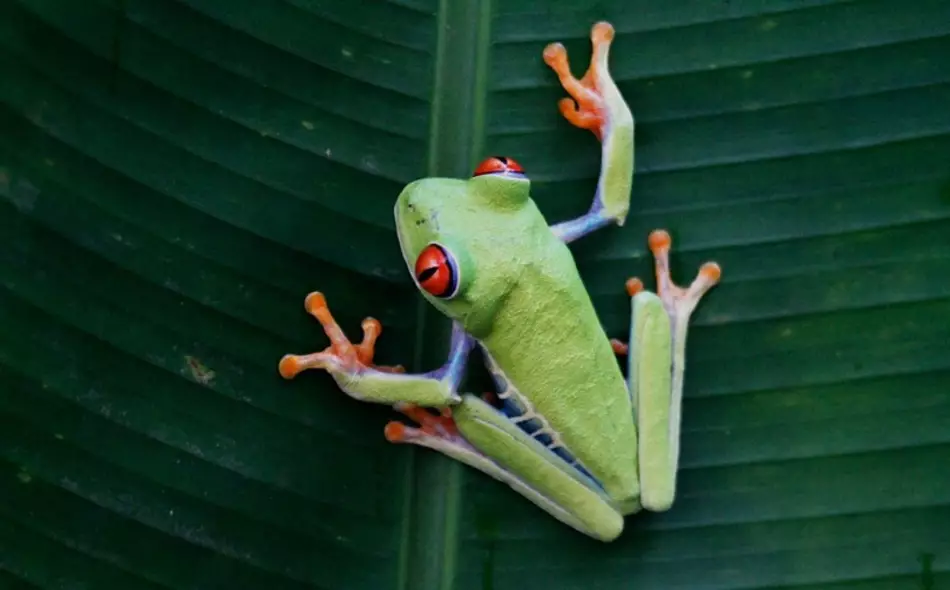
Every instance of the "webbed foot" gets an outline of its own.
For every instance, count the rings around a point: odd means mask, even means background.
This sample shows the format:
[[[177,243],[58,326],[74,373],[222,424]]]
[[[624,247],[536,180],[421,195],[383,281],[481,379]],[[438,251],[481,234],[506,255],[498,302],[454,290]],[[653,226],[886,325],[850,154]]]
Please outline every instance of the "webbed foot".
[[[386,426],[384,432],[386,439],[394,443],[413,443],[429,437],[441,438],[454,443],[460,443],[464,442],[452,417],[450,408],[442,408],[437,415],[428,409],[412,404],[396,404],[395,409],[405,415],[418,425],[418,427],[410,426],[398,421],[390,421]]]
[[[396,403],[393,408],[408,417],[411,421],[416,423],[418,427],[408,425],[398,421],[389,421],[384,430],[384,434],[388,441],[395,443],[413,443],[431,447],[433,439],[441,439],[441,444],[449,444],[462,447],[471,452],[476,452],[474,448],[461,436],[452,415],[451,407],[440,408],[436,414],[434,410],[407,403]],[[496,395],[492,392],[486,392],[481,397],[486,403],[493,405],[497,402]]]
[[[613,26],[606,22],[598,22],[592,27],[591,36],[593,51],[588,69],[580,81],[572,75],[565,47],[560,43],[551,43],[545,49],[543,55],[544,61],[555,71],[564,89],[570,94],[570,98],[565,97],[558,102],[559,110],[566,119],[575,126],[592,131],[602,141],[611,115],[608,93],[613,92],[619,95],[608,70],[608,60],[609,48],[614,36]]]
[[[553,229],[556,235],[566,242],[571,242],[611,223],[623,225],[629,210],[634,164],[634,133],[635,123],[630,109],[609,72],[608,63],[609,48],[615,36],[614,28],[608,22],[598,22],[591,28],[592,54],[588,69],[579,81],[571,73],[566,48],[560,43],[551,43],[544,49],[543,59],[557,75],[562,86],[569,95],[558,102],[559,111],[574,126],[591,131],[601,143],[602,159],[596,195],[588,213],[575,219],[557,224]]]
[[[650,233],[648,240],[649,247],[654,257],[657,286],[657,294],[661,299],[667,312],[670,316],[673,326],[684,328],[694,310],[705,293],[718,283],[721,277],[721,268],[716,262],[706,262],[701,266],[697,275],[687,289],[677,285],[672,279],[669,266],[669,254],[672,243],[669,233],[664,230],[656,230]]]
[[[388,373],[404,373],[403,366],[386,366],[374,365],[375,344],[383,328],[379,321],[369,316],[362,321],[363,338],[359,344],[351,343],[333,317],[321,292],[312,292],[305,299],[305,309],[320,322],[331,343],[327,348],[320,352],[302,355],[285,355],[279,362],[279,373],[286,379],[291,379],[304,370],[313,369],[324,369],[331,372],[346,373],[356,373],[365,368]]]

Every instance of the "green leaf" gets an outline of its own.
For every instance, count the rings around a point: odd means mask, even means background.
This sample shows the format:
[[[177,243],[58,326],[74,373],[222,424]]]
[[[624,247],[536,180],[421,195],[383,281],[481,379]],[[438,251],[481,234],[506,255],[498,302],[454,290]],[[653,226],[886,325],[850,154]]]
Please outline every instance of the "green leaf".
[[[938,589],[950,585],[950,215],[950,7],[941,0],[566,1],[297,0],[8,0],[0,3],[0,397],[0,586],[7,588],[185,588],[434,590],[835,588],[842,590]],[[564,41],[578,75],[589,54],[588,27],[605,17],[618,29],[610,66],[637,118],[637,170],[630,219],[572,247],[609,335],[623,337],[629,317],[623,282],[629,276],[651,277],[646,233],[663,226],[674,234],[674,274],[686,282],[705,259],[719,261],[725,276],[696,312],[689,342],[679,498],[670,512],[629,517],[624,536],[607,546],[570,531],[502,484],[426,450],[389,445],[381,433],[391,411],[345,397],[325,375],[308,374],[286,383],[275,372],[281,354],[322,349],[327,340],[301,307],[305,294],[320,289],[351,336],[367,314],[384,322],[379,361],[432,369],[445,351],[446,322],[422,304],[407,275],[393,232],[392,202],[403,184],[424,175],[464,176],[487,153],[511,154],[528,169],[539,206],[554,221],[584,212],[596,182],[599,153],[595,138],[561,120],[554,103],[564,94],[540,57],[545,43]]]

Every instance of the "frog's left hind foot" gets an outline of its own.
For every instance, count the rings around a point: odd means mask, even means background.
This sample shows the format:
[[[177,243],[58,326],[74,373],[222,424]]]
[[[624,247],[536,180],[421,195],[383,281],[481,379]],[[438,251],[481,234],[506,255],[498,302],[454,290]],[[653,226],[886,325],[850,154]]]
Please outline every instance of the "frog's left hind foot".
[[[418,428],[396,421],[389,421],[384,430],[384,435],[389,442],[396,443],[411,443],[429,446],[448,444],[458,445],[472,451],[477,452],[459,433],[458,428],[452,416],[452,411],[450,407],[439,408],[437,415],[431,409],[408,403],[397,403],[393,407],[418,425]],[[484,402],[493,405],[496,401],[495,393],[487,392],[481,396]],[[432,443],[433,438],[442,439],[443,443]]]
[[[581,473],[566,466],[561,458],[519,427],[487,400],[491,395],[479,397],[466,394],[460,404],[436,413],[411,404],[395,404],[395,408],[419,424],[419,428],[392,421],[385,428],[386,439],[396,443],[409,443],[431,448],[474,468],[504,483],[562,522],[597,539],[608,541],[615,539],[623,529],[623,519],[602,491]]]
[[[332,366],[338,366],[350,371],[363,367],[386,373],[401,373],[405,371],[401,365],[393,366],[384,366],[374,365],[375,344],[382,330],[381,322],[371,317],[365,318],[362,323],[363,338],[359,344],[351,343],[330,312],[323,294],[319,292],[312,292],[305,299],[305,309],[319,321],[330,340],[330,346],[319,352],[302,355],[284,355],[279,364],[279,373],[286,379],[291,379],[304,370],[313,369],[325,369]]]
[[[451,415],[450,408],[442,408],[437,415],[428,409],[412,404],[396,404],[393,408],[405,415],[419,426],[410,426],[398,421],[391,421],[384,427],[384,435],[389,442],[396,443],[411,443],[436,448],[440,451],[446,445],[469,446],[459,434],[458,429]]]
[[[412,444],[432,449],[504,481],[508,475],[482,452],[466,440],[461,434],[450,407],[444,407],[437,410],[408,403],[395,403],[393,408],[407,417],[418,426],[413,426],[394,420],[387,423],[384,429],[384,436],[389,442],[397,444]],[[491,394],[486,394],[481,397],[489,406]]]

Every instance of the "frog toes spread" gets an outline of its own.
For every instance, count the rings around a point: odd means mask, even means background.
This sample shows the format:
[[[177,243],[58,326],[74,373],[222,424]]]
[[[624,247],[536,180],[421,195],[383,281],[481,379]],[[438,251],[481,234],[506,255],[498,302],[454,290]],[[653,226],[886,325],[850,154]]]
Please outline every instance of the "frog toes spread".
[[[381,322],[369,316],[362,321],[363,339],[359,344],[351,343],[330,312],[324,295],[319,292],[312,292],[305,299],[305,309],[319,321],[330,340],[330,346],[320,352],[302,355],[287,354],[280,360],[278,368],[282,378],[291,379],[304,370],[313,369],[324,369],[342,372],[356,372],[363,368],[371,368],[381,372],[403,373],[403,366],[374,366],[375,344],[382,330]]]
[[[614,28],[608,22],[599,22],[592,27],[591,34],[593,52],[588,69],[583,77],[579,80],[572,75],[566,50],[562,44],[557,42],[549,44],[543,52],[544,61],[558,76],[562,86],[571,97],[561,99],[558,103],[559,110],[570,123],[580,128],[592,131],[602,141],[609,118],[608,108],[603,95],[603,84],[613,84],[607,66],[607,59],[609,47],[614,37]]]
[[[703,264],[693,282],[686,288],[679,286],[673,282],[670,272],[669,259],[669,254],[672,244],[672,240],[668,232],[664,230],[654,230],[649,236],[648,243],[655,260],[655,269],[657,285],[657,293],[663,302],[667,311],[676,322],[689,317],[705,293],[718,283],[721,277],[721,268],[716,262],[707,262]]]

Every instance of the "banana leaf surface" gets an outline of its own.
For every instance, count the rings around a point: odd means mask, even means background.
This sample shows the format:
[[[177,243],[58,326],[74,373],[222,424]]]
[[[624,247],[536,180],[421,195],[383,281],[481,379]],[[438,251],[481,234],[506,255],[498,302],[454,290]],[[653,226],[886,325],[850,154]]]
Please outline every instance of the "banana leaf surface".
[[[1,0],[0,16],[0,587],[19,589],[527,590],[740,589],[936,590],[950,587],[950,41],[950,4],[942,0],[505,0]],[[589,29],[600,18],[616,26],[610,67],[638,120],[636,174],[629,220],[571,246],[608,335],[625,339],[630,314],[623,281],[636,274],[653,287],[646,235],[660,226],[674,235],[673,273],[686,283],[706,259],[720,262],[724,278],[699,307],[689,336],[678,500],[669,513],[630,516],[624,536],[605,545],[568,529],[500,483],[430,451],[388,444],[381,432],[392,411],[346,397],[324,373],[283,381],[275,369],[282,354],[322,349],[327,338],[302,308],[305,294],[320,289],[351,338],[370,314],[384,324],[376,361],[428,371],[442,363],[449,324],[419,297],[399,253],[391,212],[402,185],[426,174],[466,178],[480,159],[494,153],[517,158],[532,179],[534,199],[552,222],[586,212],[596,184],[600,153],[594,136],[563,121],[555,104],[565,94],[540,56],[547,42],[563,41],[579,76],[590,53]]]

